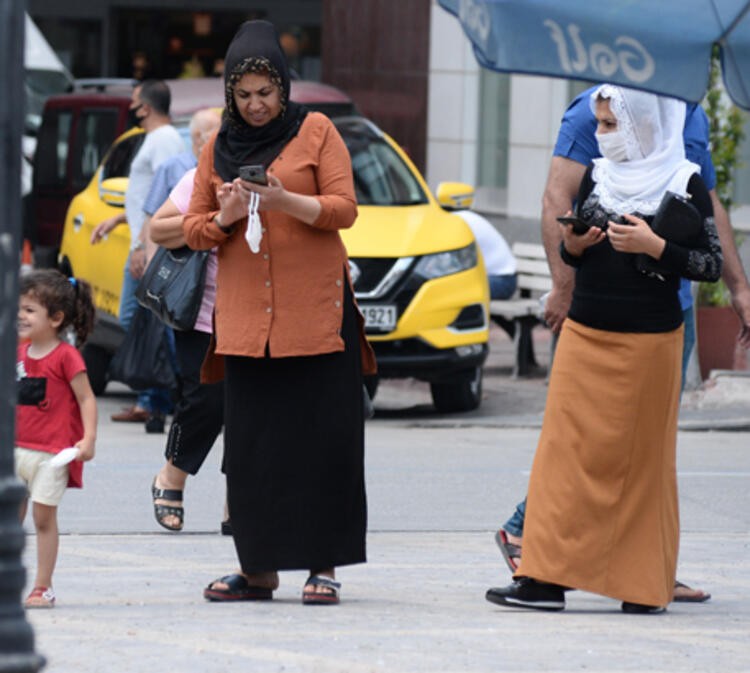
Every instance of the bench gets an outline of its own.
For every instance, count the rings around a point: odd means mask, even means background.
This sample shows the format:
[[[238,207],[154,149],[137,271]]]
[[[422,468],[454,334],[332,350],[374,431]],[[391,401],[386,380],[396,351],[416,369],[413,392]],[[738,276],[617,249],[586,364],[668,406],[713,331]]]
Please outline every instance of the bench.
[[[514,297],[506,300],[490,300],[490,315],[493,321],[505,330],[514,341],[514,360],[513,377],[527,376],[539,367],[535,357],[531,330],[538,324],[544,324],[542,308],[539,301],[540,297],[552,289],[552,281],[544,248],[541,244],[516,242],[512,246],[512,251],[517,261],[517,289]]]

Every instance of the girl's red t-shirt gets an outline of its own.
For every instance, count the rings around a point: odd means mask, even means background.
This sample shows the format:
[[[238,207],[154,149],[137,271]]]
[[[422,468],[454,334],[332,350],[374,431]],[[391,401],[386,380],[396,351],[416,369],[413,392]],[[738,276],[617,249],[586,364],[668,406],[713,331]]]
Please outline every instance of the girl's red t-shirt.
[[[29,343],[19,345],[17,352],[17,381],[20,387],[23,379],[37,379],[36,386],[43,386],[43,399],[33,404],[18,404],[16,408],[16,446],[56,454],[65,448],[70,447],[83,438],[83,425],[79,406],[70,383],[77,374],[86,371],[86,365],[79,351],[69,343],[61,342],[55,349],[42,358],[36,359],[28,357]],[[75,460],[69,464],[69,487],[82,487],[83,462]]]

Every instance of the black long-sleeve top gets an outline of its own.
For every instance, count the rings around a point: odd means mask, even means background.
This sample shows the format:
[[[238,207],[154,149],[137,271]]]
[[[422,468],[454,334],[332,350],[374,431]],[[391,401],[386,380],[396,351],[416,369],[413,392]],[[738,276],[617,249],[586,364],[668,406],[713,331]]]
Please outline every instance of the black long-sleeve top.
[[[561,245],[561,255],[564,261],[576,269],[575,286],[569,318],[596,329],[620,332],[667,332],[679,327],[683,319],[678,294],[680,277],[702,281],[717,281],[721,273],[722,255],[709,194],[701,177],[695,173],[688,182],[687,191],[691,196],[691,203],[697,208],[703,219],[703,227],[690,244],[680,245],[667,240],[659,265],[669,271],[663,278],[641,272],[635,267],[636,254],[616,252],[608,239],[586,249],[580,257],[574,257]],[[590,220],[594,210],[604,211],[611,221],[624,221],[616,214],[605,211],[599,204],[597,195],[591,194],[595,184],[591,177],[591,166],[584,176],[578,195],[578,216],[585,220]],[[652,216],[643,217],[649,224]]]

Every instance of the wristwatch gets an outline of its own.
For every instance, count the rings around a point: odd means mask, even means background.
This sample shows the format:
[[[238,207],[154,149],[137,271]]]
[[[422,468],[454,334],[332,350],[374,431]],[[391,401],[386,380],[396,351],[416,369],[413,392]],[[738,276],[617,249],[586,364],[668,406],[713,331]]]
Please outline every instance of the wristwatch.
[[[131,251],[135,251],[144,250],[145,248],[145,244],[142,240],[138,240],[132,248]]]
[[[220,217],[220,213],[218,213],[214,216],[213,220],[219,229],[225,234],[231,234],[233,230],[233,226],[224,226],[221,222]]]

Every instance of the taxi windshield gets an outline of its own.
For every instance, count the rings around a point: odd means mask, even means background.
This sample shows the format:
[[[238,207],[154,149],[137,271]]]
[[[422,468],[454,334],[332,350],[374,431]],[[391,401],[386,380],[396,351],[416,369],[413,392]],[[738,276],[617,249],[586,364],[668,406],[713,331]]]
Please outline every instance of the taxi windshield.
[[[428,200],[421,186],[408,166],[386,140],[371,131],[366,125],[359,123],[343,124],[336,124],[351,155],[357,201],[359,205],[396,206],[426,204]]]

